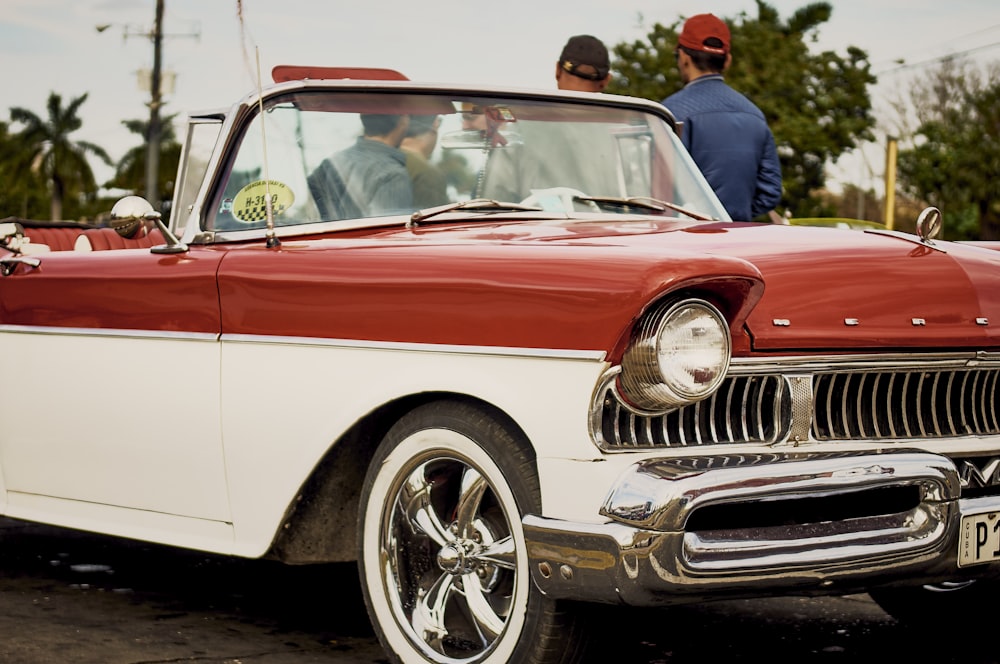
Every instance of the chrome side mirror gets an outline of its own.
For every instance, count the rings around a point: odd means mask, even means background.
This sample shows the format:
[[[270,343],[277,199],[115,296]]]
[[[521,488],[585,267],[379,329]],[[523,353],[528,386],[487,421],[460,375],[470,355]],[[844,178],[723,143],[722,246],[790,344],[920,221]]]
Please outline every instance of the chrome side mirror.
[[[166,226],[162,221],[160,213],[156,211],[147,200],[139,196],[126,196],[115,203],[110,213],[111,225],[117,232],[125,237],[131,237],[142,221],[152,221],[167,240],[167,244],[155,246],[150,249],[151,253],[165,254],[185,253],[188,249],[187,245],[183,244]]]

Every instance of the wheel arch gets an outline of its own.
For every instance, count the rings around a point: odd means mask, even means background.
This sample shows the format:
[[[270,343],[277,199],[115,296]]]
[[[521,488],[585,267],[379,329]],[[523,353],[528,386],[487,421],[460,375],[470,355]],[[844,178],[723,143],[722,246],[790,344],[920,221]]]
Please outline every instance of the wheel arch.
[[[299,490],[281,522],[280,527],[267,556],[291,564],[347,562],[357,560],[357,523],[360,498],[365,476],[379,443],[391,427],[405,414],[425,404],[448,401],[475,406],[489,414],[505,427],[534,462],[534,449],[524,431],[511,416],[494,404],[466,394],[443,392],[428,392],[404,396],[384,404],[359,420],[332,444]]]

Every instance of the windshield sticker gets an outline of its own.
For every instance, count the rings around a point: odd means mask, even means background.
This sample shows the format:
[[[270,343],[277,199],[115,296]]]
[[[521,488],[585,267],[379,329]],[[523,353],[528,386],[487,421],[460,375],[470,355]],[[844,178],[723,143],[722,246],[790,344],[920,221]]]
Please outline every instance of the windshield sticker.
[[[283,183],[273,180],[267,181],[259,180],[246,185],[237,193],[232,202],[232,214],[235,219],[245,223],[254,223],[266,220],[266,203],[268,194],[271,200],[273,215],[277,217],[289,208],[294,203],[294,192]]]

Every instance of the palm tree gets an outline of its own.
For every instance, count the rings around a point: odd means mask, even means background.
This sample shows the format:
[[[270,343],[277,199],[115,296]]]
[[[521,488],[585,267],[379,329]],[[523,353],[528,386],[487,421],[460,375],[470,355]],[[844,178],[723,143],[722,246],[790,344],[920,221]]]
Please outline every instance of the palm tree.
[[[22,143],[10,132],[8,124],[0,121],[0,181],[5,184],[0,189],[0,217],[11,215],[28,218],[30,211],[38,209],[40,188],[21,176],[17,166],[18,162],[31,161],[25,157]]]
[[[142,191],[145,187],[147,150],[149,127],[149,120],[132,119],[121,122],[132,133],[142,137],[145,143],[129,149],[117,164],[114,177],[105,186],[130,190],[134,192]],[[180,159],[181,146],[177,139],[173,124],[177,114],[172,114],[161,121],[159,170],[157,188],[164,200],[172,198],[173,182]],[[160,208],[160,201],[150,201],[156,209]]]
[[[78,115],[79,108],[87,98],[87,93],[74,99],[63,109],[61,96],[52,91],[47,102],[47,118],[43,119],[30,110],[20,107],[10,108],[10,119],[25,126],[16,136],[24,144],[27,163],[21,163],[21,172],[29,172],[45,181],[49,189],[51,219],[57,220],[62,218],[63,201],[67,194],[77,191],[93,194],[97,189],[95,178],[86,158],[88,154],[95,155],[111,166],[111,159],[103,148],[86,141],[73,142],[69,136],[83,125]]]

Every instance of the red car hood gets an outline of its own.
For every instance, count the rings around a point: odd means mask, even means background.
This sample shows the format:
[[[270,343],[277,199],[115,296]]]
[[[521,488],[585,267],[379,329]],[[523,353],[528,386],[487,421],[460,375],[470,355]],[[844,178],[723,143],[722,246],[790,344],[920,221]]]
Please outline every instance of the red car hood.
[[[731,241],[712,241],[703,249],[711,254],[720,250],[748,261],[762,273],[765,285],[763,296],[745,323],[755,349],[771,351],[811,349],[979,347],[1000,345],[1000,253],[946,242],[923,245],[916,236],[882,231],[850,231],[838,229],[739,226],[723,234]],[[704,236],[696,227],[677,235]]]
[[[758,269],[765,285],[762,297],[744,322],[754,350],[770,351],[918,348],[1000,347],[1000,252],[952,242],[921,243],[916,236],[888,231],[865,231],[758,224],[650,222],[633,221],[585,224],[550,224],[485,227],[469,236],[469,226],[461,232],[462,239],[620,245],[641,247],[646,257],[652,247],[659,247],[663,258],[689,257],[679,281],[698,274],[697,254],[709,259],[738,258]],[[440,235],[452,234],[443,227]]]

